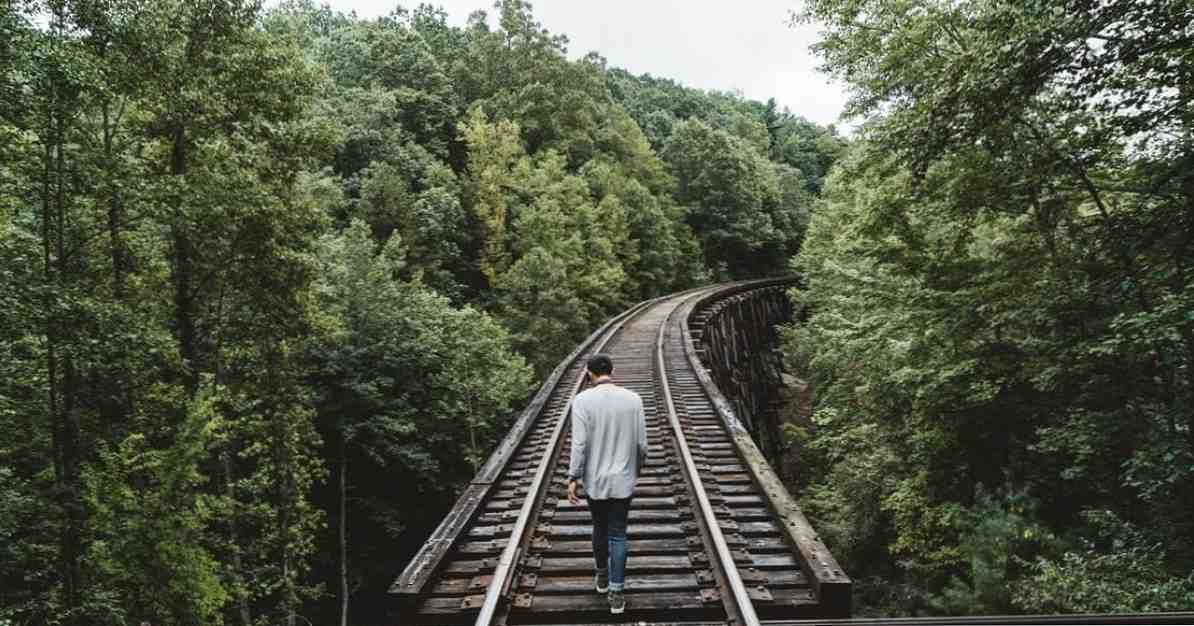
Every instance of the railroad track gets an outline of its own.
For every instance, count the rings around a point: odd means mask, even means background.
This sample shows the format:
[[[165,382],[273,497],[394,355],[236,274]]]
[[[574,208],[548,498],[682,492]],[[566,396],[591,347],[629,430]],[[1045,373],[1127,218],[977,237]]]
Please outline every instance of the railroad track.
[[[569,624],[611,622],[605,597],[594,592],[590,518],[585,504],[573,505],[566,499],[566,477],[570,448],[568,406],[584,385],[583,368],[588,355],[604,351],[613,358],[615,382],[640,394],[646,408],[650,454],[634,491],[630,515],[626,596],[627,609],[617,622],[757,624],[765,620],[842,616],[848,613],[848,582],[792,503],[753,445],[703,371],[692,346],[686,322],[701,304],[769,284],[755,282],[699,289],[642,303],[604,325],[558,367],[429,542],[394,585],[400,624]],[[844,580],[847,606],[840,606]]]

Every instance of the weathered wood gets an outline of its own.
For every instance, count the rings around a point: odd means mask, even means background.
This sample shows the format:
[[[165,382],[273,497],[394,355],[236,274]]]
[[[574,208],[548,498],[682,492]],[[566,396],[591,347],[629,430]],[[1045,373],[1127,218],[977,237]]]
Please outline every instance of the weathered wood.
[[[546,614],[561,612],[574,614],[597,613],[608,619],[609,613],[608,601],[604,596],[594,593],[566,595],[547,594],[534,596],[532,606],[525,610],[532,610],[537,614]],[[627,590],[627,616],[644,611],[668,611],[680,609],[705,609],[705,603],[698,592],[676,592],[664,593],[648,591],[640,594]],[[516,615],[523,610],[515,610]]]
[[[781,554],[774,554],[754,555],[753,560],[754,566],[761,569],[766,568],[785,568],[800,567],[801,564],[794,555],[787,553]]]
[[[629,524],[627,530],[627,539],[632,542],[641,538],[682,537],[687,534],[680,524]],[[576,525],[565,525],[553,524],[550,533],[553,540],[557,537],[562,538],[571,538],[590,537],[592,533],[592,524]]]
[[[679,572],[692,570],[694,566],[688,555],[642,556],[636,556],[628,557],[627,564],[628,575],[634,574]],[[544,558],[540,568],[540,572],[557,573],[570,572],[593,575],[594,567],[593,557],[589,555],[588,557],[560,557]]]
[[[688,544],[684,538],[674,537],[672,538],[650,538],[636,539],[628,542],[628,546],[630,558],[641,556],[688,554]],[[587,557],[592,555],[592,544],[587,538],[582,540],[552,540],[549,548],[542,551],[543,556],[573,556],[582,555]]]
[[[650,509],[671,509],[677,506],[677,499],[673,496],[666,497],[649,497],[635,498],[631,500],[631,513],[637,510]],[[562,500],[557,504],[557,508],[562,511],[573,510],[588,510],[587,504],[583,501],[577,504],[573,504],[565,500]]]
[[[633,529],[635,524],[640,523],[681,520],[684,516],[677,510],[670,510],[632,509],[629,513],[629,520],[630,528]],[[553,522],[557,524],[577,522],[575,523],[591,522],[591,515],[586,511],[567,511],[558,513],[553,518]]]
[[[701,587],[694,573],[683,573],[681,574],[646,574],[628,578],[626,582],[626,593],[632,593],[683,591],[696,591]],[[593,575],[587,576],[559,576],[539,577],[532,590],[535,594],[566,593],[595,593]]]

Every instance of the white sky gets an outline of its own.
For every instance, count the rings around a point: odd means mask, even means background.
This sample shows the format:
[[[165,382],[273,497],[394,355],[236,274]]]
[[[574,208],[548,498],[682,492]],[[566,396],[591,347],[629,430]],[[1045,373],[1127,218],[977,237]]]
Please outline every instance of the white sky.
[[[808,48],[816,39],[816,28],[804,25],[792,28],[787,25],[788,12],[800,0],[740,0],[726,3],[707,0],[533,0],[535,18],[552,33],[569,36],[568,55],[574,59],[595,50],[607,59],[610,66],[625,68],[635,74],[648,73],[701,89],[738,90],[748,98],[765,102],[770,96],[796,114],[821,124],[839,123],[839,130],[848,131],[837,119],[846,101],[844,89],[816,71],[817,61]],[[324,0],[334,9],[369,18],[387,14],[399,3],[395,0]],[[492,0],[426,0],[447,10],[450,23],[461,26],[473,10],[486,10],[493,19]],[[400,4],[412,9],[420,0],[408,0]]]

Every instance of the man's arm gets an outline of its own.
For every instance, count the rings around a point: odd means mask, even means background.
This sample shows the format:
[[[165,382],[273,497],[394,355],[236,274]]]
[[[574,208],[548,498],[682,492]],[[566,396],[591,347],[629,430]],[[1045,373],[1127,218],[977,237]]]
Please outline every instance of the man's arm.
[[[648,455],[648,442],[646,428],[646,418],[642,400],[640,396],[637,409],[636,422],[638,453],[638,467],[640,471],[645,465]]]
[[[576,502],[576,493],[573,481],[582,481],[587,460],[588,448],[588,420],[583,411],[580,410],[574,398],[571,413],[571,450],[568,474],[569,480],[569,497],[570,501]]]

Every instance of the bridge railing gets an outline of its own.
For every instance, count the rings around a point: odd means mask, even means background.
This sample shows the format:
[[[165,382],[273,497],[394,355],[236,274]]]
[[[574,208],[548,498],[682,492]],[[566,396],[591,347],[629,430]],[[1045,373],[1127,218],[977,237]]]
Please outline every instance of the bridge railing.
[[[750,433],[736,414],[733,404],[717,385],[708,367],[718,368],[716,361],[707,364],[702,361],[692,334],[692,325],[695,318],[714,303],[723,301],[739,293],[766,287],[782,288],[797,283],[794,276],[764,281],[758,281],[732,286],[709,295],[688,305],[686,310],[679,312],[689,321],[684,327],[686,348],[689,360],[706,393],[712,401],[726,427],[732,435],[737,454],[764,492],[767,506],[778,521],[782,523],[785,541],[800,554],[801,568],[826,614],[846,617],[851,614],[852,583],[818,535],[752,438]],[[713,317],[705,316],[700,322],[706,326],[719,323],[715,313]],[[729,309],[723,308],[721,313],[728,314]]]

